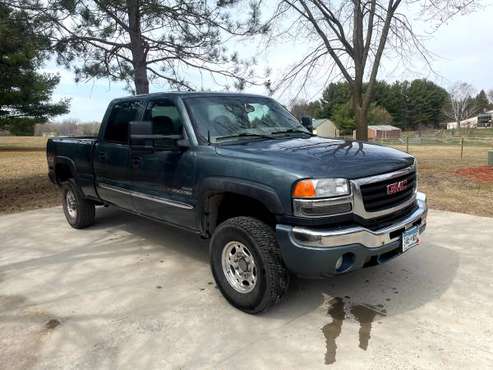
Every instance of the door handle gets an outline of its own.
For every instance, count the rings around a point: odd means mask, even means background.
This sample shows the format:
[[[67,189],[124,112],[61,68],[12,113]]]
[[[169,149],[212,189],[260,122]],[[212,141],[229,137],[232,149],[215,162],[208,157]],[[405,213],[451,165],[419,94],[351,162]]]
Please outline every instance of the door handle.
[[[143,160],[143,157],[137,156],[133,156],[131,161],[132,163],[132,167],[134,168],[139,168]]]
[[[106,152],[98,152],[98,158],[101,162],[105,162],[107,158],[107,156]]]

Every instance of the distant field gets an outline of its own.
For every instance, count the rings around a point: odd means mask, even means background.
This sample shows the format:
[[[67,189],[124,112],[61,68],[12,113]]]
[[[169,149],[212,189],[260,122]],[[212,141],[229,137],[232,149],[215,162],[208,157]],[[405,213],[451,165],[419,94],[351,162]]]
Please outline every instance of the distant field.
[[[47,138],[43,137],[4,136],[0,136],[0,151],[10,150],[29,151],[34,151],[45,150],[46,146]]]
[[[464,151],[464,158],[460,160],[460,147],[453,145],[410,145],[409,151],[418,158],[419,176],[419,188],[428,194],[429,203],[432,208],[472,214],[493,217],[493,183],[484,183],[474,182],[455,174],[457,169],[487,165],[487,146],[465,146]],[[47,166],[45,152],[45,138],[29,137],[0,137],[0,213],[10,213],[30,209],[53,206],[60,204],[58,189],[50,183],[47,177]],[[405,150],[405,145],[394,145],[397,149]]]

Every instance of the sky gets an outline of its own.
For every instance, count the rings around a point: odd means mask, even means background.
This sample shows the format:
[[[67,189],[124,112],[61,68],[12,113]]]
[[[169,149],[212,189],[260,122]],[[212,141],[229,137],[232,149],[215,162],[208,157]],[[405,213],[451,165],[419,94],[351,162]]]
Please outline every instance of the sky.
[[[427,78],[446,88],[458,80],[472,84],[477,91],[493,89],[493,5],[488,5],[470,14],[457,16],[431,34],[428,27],[416,16],[413,22],[418,33],[426,36],[425,45],[432,54],[431,69],[426,67],[421,59],[409,60],[405,65],[390,58],[384,59],[377,78],[389,81],[419,78]],[[73,119],[84,122],[101,120],[111,99],[129,95],[123,83],[110,82],[102,79],[76,83],[72,72],[56,65],[52,60],[45,65],[44,71],[52,73],[59,73],[61,80],[53,95],[53,101],[67,97],[71,99],[70,113],[56,117],[54,121],[62,121],[66,119]],[[239,43],[240,55],[245,56],[254,53],[257,59],[257,70],[262,71],[268,67],[272,69],[272,79],[283,73],[301,53],[300,48],[293,48],[289,41],[281,42],[265,50],[262,46],[247,41],[243,44]],[[324,86],[322,82],[315,78],[307,86],[299,97],[308,100],[319,99]],[[290,90],[279,96],[273,95],[284,104],[288,104],[296,93]],[[165,84],[151,84],[151,92],[166,91]],[[249,87],[244,91],[265,94],[265,89],[260,87]],[[204,87],[214,90],[221,90],[210,83]]]

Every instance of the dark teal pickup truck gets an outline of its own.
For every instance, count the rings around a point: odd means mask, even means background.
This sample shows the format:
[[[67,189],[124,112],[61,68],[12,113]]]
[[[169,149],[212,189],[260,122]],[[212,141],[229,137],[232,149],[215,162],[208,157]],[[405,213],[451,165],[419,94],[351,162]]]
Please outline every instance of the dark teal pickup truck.
[[[382,263],[400,255],[417,244],[426,224],[427,207],[425,195],[417,192],[416,161],[411,155],[389,148],[361,142],[322,138],[311,134],[309,118],[298,122],[285,108],[270,98],[245,93],[161,93],[117,99],[110,103],[97,137],[87,138],[58,137],[48,140],[47,153],[50,179],[63,188],[63,208],[67,221],[75,228],[83,228],[95,223],[95,206],[112,205],[126,211],[170,224],[210,238],[210,261],[213,275],[224,297],[237,308],[250,313],[260,312],[275,304],[287,290],[290,274],[314,277],[324,277],[339,274]]]

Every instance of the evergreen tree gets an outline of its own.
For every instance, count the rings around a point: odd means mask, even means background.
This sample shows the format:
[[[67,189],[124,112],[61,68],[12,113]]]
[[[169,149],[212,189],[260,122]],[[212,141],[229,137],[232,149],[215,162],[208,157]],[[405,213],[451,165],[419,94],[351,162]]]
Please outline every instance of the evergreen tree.
[[[305,116],[315,118],[323,118],[321,115],[321,106],[319,101],[315,101],[309,103],[303,100],[299,101],[295,101],[291,106],[290,111],[296,118],[300,119]]]
[[[8,129],[14,134],[33,135],[33,124],[46,121],[50,117],[68,112],[68,101],[64,100],[56,103],[50,103],[51,95],[59,81],[59,77],[51,74],[37,72],[47,56],[45,50],[49,44],[47,39],[39,35],[37,30],[38,24],[32,20],[28,21],[27,13],[20,11],[15,11],[0,2],[0,122],[0,127]]]
[[[474,101],[475,107],[478,113],[486,111],[490,109],[492,109],[493,105],[489,100],[487,95],[485,91],[481,90],[475,98]]]
[[[368,115],[369,124],[377,124],[370,121],[372,108],[379,107],[392,116],[390,122],[404,129],[415,129],[419,126],[427,126],[438,127],[439,123],[443,120],[443,109],[448,99],[448,94],[445,89],[426,79],[418,79],[411,82],[407,81],[397,81],[391,84],[384,81],[377,81],[375,85],[375,92],[369,108]],[[331,83],[327,89],[323,92],[323,96],[320,102],[321,117],[326,118],[332,118],[337,110],[338,117],[348,117],[349,110],[340,108],[340,106],[351,102],[351,96],[349,87],[346,82],[340,82],[338,83]],[[382,121],[384,117],[382,111],[379,120]]]
[[[347,82],[339,82],[335,83],[330,83],[328,87],[323,91],[322,97],[320,101],[321,109],[321,114],[320,112],[322,118],[331,118],[334,113],[334,109],[338,106],[342,104],[346,104],[351,98],[351,94],[349,86]]]
[[[154,79],[160,81],[173,88],[191,90],[202,87],[192,83],[191,75],[200,81],[203,73],[222,80],[234,81],[235,87],[242,89],[251,76],[249,62],[241,61],[236,53],[228,53],[224,45],[224,37],[242,36],[265,32],[267,28],[259,24],[259,3],[247,4],[232,16],[233,7],[240,5],[238,0],[205,1],[201,0],[172,0],[168,1],[150,0],[10,0],[17,6],[30,9],[31,14],[45,17],[50,27],[45,31],[53,40],[59,63],[73,67],[77,79],[106,78],[116,81],[126,81],[129,90],[138,94],[149,93],[149,82]]]

